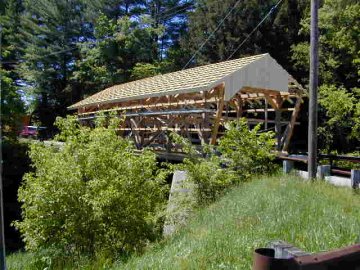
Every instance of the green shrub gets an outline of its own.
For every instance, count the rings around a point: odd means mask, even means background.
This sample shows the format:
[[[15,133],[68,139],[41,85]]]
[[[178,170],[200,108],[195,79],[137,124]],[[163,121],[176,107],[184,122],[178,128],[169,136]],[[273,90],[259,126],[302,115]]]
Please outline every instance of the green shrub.
[[[195,186],[195,196],[198,205],[205,205],[216,200],[219,196],[223,195],[229,187],[248,180],[252,174],[266,173],[274,170],[275,166],[271,161],[276,157],[272,151],[275,144],[274,133],[272,132],[259,133],[260,124],[250,131],[245,120],[230,122],[224,135],[220,140],[217,154],[213,146],[204,144],[201,152],[187,140],[176,134],[172,135],[173,140],[178,144],[182,145],[184,152],[188,154],[188,158],[184,159],[183,164],[177,166],[178,168],[188,171],[188,182]]]
[[[273,152],[276,140],[274,138],[274,132],[260,132],[261,125],[259,124],[250,130],[245,119],[240,119],[242,120],[229,122],[225,133],[219,142],[219,150],[226,161],[228,166],[237,172],[244,179],[249,178],[251,175],[270,172],[274,170],[275,166],[271,161],[275,158],[275,152]]]
[[[86,254],[91,255],[106,254],[111,257],[123,252],[131,252],[140,250],[150,241],[156,237],[159,231],[157,222],[165,200],[165,173],[158,170],[155,155],[149,151],[145,151],[141,154],[135,154],[135,148],[130,141],[118,137],[115,129],[118,125],[119,120],[111,119],[108,128],[104,126],[106,118],[99,118],[95,129],[80,127],[72,116],[65,119],[58,119],[59,126],[63,131],[59,136],[65,143],[61,149],[56,149],[39,144],[32,145],[29,153],[34,168],[34,172],[26,174],[18,194],[19,199],[22,203],[22,214],[23,220],[16,222],[15,226],[19,229],[26,245],[27,250],[34,251],[41,249],[54,249],[59,250],[65,254]]]

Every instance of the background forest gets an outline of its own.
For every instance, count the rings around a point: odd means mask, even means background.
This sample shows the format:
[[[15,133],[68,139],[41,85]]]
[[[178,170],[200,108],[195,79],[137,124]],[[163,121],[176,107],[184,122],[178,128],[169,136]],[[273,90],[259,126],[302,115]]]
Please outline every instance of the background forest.
[[[281,1],[267,0],[121,0],[97,0],[93,1],[75,0],[0,0],[0,23],[2,27],[2,65],[1,70],[3,131],[9,135],[19,128],[21,116],[25,114],[33,116],[31,121],[52,129],[56,116],[64,116],[68,113],[66,107],[108,86],[157,74],[169,72],[188,67],[256,54],[268,52],[303,85],[307,86],[309,59],[309,0],[285,0]],[[320,122],[319,135],[322,149],[344,152],[353,151],[358,142],[360,126],[359,79],[360,66],[359,25],[360,4],[355,0],[323,0],[320,11]],[[242,42],[271,9],[271,14],[246,42]],[[207,38],[206,44],[199,50],[200,46]],[[224,23],[218,26],[225,17]]]

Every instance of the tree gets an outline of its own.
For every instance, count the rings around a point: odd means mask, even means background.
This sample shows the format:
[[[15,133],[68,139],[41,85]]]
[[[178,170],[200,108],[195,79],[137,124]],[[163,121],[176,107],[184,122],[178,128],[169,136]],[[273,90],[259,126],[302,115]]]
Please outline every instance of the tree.
[[[177,45],[182,34],[187,27],[188,12],[193,9],[195,0],[154,0],[152,1],[145,1],[146,10],[145,14],[149,15],[152,21],[152,27],[157,28],[160,26],[164,28],[164,32],[160,35],[154,34],[152,37],[153,49],[153,53],[152,58],[156,59],[161,61],[167,54],[168,49]]]
[[[261,26],[241,48],[236,52],[236,48],[246,39],[248,35],[274,6],[276,1],[265,0],[261,1],[250,0],[242,1],[230,0],[220,1],[211,0],[207,1],[199,1],[196,10],[190,17],[188,38],[184,42],[188,44],[193,54],[205,40],[210,37],[204,48],[199,51],[196,59],[197,63],[201,63],[222,61],[226,60],[234,53],[233,58],[249,55],[268,52],[286,68],[290,67],[290,58],[289,60],[290,45],[297,37],[298,24],[302,13],[306,5],[302,1],[294,0],[284,1],[264,22]],[[221,26],[217,29],[217,25],[228,15]],[[212,37],[210,33],[218,29]]]
[[[21,20],[20,15],[22,11],[21,1],[10,0],[3,6],[4,8],[0,14],[0,24],[2,27],[1,33],[2,37],[1,44],[1,56],[2,65],[0,66],[1,86],[2,96],[1,100],[2,114],[2,128],[5,135],[14,137],[16,135],[21,126],[21,119],[24,113],[24,105],[19,92],[19,86],[17,82],[19,79],[19,74],[15,68],[21,56],[21,52],[19,48],[20,24]]]
[[[49,0],[43,1],[37,0],[35,1],[24,1],[25,11],[22,18],[23,22],[24,42],[23,41],[24,53],[23,62],[20,69],[21,75],[27,85],[31,87],[33,98],[37,108],[35,112],[38,116],[40,121],[43,125],[51,127],[55,119],[56,115],[65,115],[67,106],[78,100],[77,92],[77,84],[70,79],[75,67],[74,63],[79,56],[79,51],[76,45],[79,41],[86,40],[91,34],[91,26],[86,23],[83,11],[84,7],[81,0]]]
[[[89,42],[89,45],[94,44],[94,46],[82,46],[81,51],[81,58],[76,63],[77,70],[74,74],[73,79],[78,81],[83,87],[83,95],[91,94],[108,86],[129,81],[131,78],[131,72],[137,63],[146,63],[153,62],[152,55],[152,36],[154,33],[158,34],[162,32],[162,28],[152,28],[148,23],[147,19],[142,17],[137,21],[133,21],[128,17],[124,17],[116,20],[109,18],[102,14],[97,20],[95,26],[95,35],[96,43]]]
[[[349,151],[354,150],[353,146],[359,141],[360,135],[359,131],[358,108],[360,97],[358,87],[360,71],[360,44],[359,40],[360,16],[360,5],[358,1],[348,0],[334,1],[336,0],[325,0],[319,11],[320,45],[319,51],[320,63],[320,71],[319,75],[320,83],[320,95],[319,100],[321,107],[319,135],[320,135],[321,148],[331,150]],[[308,54],[309,48],[309,42],[301,42],[293,46],[292,51],[292,58],[295,64],[297,71],[302,74],[308,74],[309,58]],[[302,20],[301,34],[308,37],[310,21],[308,16]],[[307,76],[303,76],[302,81],[307,84]]]

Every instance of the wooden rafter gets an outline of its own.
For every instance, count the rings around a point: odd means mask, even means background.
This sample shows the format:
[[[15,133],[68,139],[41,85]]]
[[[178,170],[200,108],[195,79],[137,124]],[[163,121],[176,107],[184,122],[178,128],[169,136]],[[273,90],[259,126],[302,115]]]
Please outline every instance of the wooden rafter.
[[[254,94],[259,95],[259,93],[270,95],[278,95],[279,93],[279,91],[277,90],[265,89],[249,87],[243,87],[240,91],[240,92],[245,93],[256,93]]]
[[[283,147],[282,151],[285,152],[287,152],[289,147],[290,141],[291,138],[293,134],[296,121],[297,118],[299,114],[302,101],[302,99],[299,95],[296,100],[296,101],[293,113],[292,113],[290,122],[289,123],[287,129],[285,133]]]
[[[224,85],[222,85],[220,86],[219,95],[219,100],[218,102],[216,115],[214,121],[212,133],[211,137],[210,144],[214,145],[216,142],[218,131],[220,125],[220,121],[222,114],[224,106]]]

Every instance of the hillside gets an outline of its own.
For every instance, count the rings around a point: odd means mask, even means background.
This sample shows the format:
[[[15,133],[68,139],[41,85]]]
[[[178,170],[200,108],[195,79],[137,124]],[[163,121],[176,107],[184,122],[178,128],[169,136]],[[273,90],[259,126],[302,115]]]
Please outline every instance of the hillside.
[[[359,239],[360,219],[360,196],[350,189],[334,187],[322,182],[314,183],[305,182],[293,176],[279,176],[267,177],[263,176],[258,179],[243,185],[232,190],[219,201],[195,214],[188,226],[172,238],[152,245],[142,256],[134,256],[125,263],[119,262],[111,267],[104,257],[97,262],[81,259],[75,262],[67,262],[61,269],[190,269],[251,269],[252,253],[255,248],[266,246],[269,241],[280,239],[293,244],[307,251],[313,252],[341,247],[354,243]],[[31,254],[19,253],[8,257],[9,269],[35,269],[25,267],[32,259]]]
[[[181,232],[173,238],[161,244],[156,245],[142,256],[131,259],[125,264],[114,269],[251,269],[252,253],[255,248],[266,246],[269,241],[279,239],[292,243],[305,250],[313,252],[341,247],[355,242],[359,237],[360,222],[359,195],[353,194],[353,190],[337,188],[324,183],[307,183],[294,177],[285,176],[281,177],[264,177],[233,190],[218,202],[198,213],[189,225]]]

